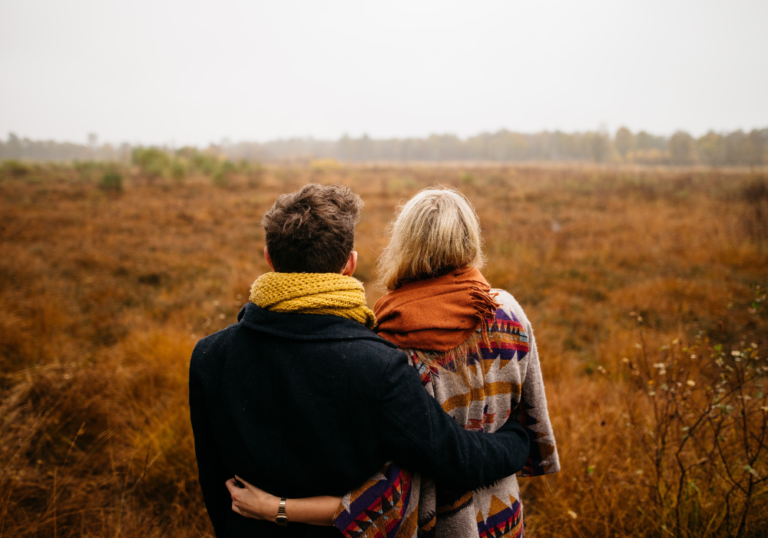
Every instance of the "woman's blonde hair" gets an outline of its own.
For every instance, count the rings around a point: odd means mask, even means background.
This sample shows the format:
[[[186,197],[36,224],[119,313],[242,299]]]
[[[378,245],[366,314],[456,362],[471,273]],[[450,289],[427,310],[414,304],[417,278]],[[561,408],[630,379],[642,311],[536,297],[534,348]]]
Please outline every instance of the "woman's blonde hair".
[[[472,204],[462,193],[455,189],[442,187],[433,187],[422,190],[399,209],[389,226],[390,240],[378,260],[379,285],[391,291],[406,283],[447,273],[453,269],[465,266],[482,268],[485,261],[482,251],[482,240],[480,222]]]

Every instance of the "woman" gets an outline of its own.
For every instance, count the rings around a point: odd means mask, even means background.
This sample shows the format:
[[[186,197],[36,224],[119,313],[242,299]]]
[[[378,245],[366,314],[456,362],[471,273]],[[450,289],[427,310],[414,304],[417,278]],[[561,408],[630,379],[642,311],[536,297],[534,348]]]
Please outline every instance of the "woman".
[[[507,420],[519,420],[529,433],[531,444],[529,459],[519,476],[535,476],[559,471],[559,462],[548,414],[537,350],[529,320],[513,296],[502,290],[492,290],[479,271],[484,262],[479,220],[469,201],[457,190],[432,188],[421,191],[406,203],[391,225],[391,240],[379,260],[379,278],[389,292],[376,303],[377,333],[405,350],[424,387],[458,423],[470,430],[495,431]],[[346,497],[322,497],[286,500],[288,521],[336,526],[345,536],[521,536],[524,528],[517,476],[511,476],[493,485],[476,491],[460,491],[401,469],[393,462]],[[232,509],[244,516],[274,520],[281,500],[246,483],[240,489],[234,479],[227,482],[233,501]]]

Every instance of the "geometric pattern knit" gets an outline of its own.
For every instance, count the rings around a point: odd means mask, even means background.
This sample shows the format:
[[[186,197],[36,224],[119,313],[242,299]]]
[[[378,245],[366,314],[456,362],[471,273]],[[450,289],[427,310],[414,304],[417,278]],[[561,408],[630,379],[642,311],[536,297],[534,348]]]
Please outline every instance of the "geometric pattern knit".
[[[458,423],[468,430],[494,432],[508,420],[518,420],[525,428],[531,441],[529,455],[522,471],[488,486],[469,492],[456,490],[390,463],[358,488],[344,496],[335,517],[335,526],[348,538],[430,537],[489,538],[523,536],[523,512],[517,477],[530,477],[557,472],[560,468],[554,437],[549,417],[537,349],[530,323],[522,309],[512,295],[502,290],[491,290],[500,305],[493,320],[488,320],[490,346],[482,341],[464,359],[471,374],[469,387],[458,375],[451,375],[434,365],[428,366],[419,361],[417,354],[408,350],[409,361],[419,374],[424,387]],[[454,356],[449,352],[443,356],[440,365],[444,370],[455,371]]]

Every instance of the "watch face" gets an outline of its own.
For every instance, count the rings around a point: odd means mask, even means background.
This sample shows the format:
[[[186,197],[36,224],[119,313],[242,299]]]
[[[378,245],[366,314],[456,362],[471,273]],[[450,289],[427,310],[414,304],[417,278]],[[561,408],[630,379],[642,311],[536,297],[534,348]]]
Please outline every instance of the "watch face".
[[[287,526],[288,522],[288,518],[284,515],[278,515],[275,520],[278,525],[281,526]]]

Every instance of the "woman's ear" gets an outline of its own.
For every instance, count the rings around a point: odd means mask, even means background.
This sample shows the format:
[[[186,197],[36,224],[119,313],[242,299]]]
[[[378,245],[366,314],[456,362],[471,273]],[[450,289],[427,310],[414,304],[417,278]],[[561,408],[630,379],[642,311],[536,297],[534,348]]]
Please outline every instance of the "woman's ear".
[[[357,263],[358,255],[357,251],[352,251],[346,265],[342,271],[342,275],[347,276],[352,276],[356,268]]]
[[[268,251],[268,249],[265,245],[264,250],[264,255],[268,264],[273,271],[274,271],[274,266]]]

